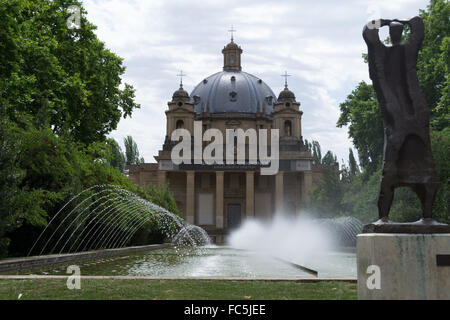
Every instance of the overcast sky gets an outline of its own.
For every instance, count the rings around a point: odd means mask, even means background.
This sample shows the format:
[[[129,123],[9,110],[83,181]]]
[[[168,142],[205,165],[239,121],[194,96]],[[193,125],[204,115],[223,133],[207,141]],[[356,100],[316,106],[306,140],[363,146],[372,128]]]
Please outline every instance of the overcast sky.
[[[336,128],[339,112],[339,105],[361,80],[370,81],[367,68],[360,55],[367,50],[361,35],[363,25],[375,15],[385,18],[408,18],[418,14],[429,2],[424,0],[387,0],[375,1],[367,0],[345,1],[328,0],[312,1],[294,1],[198,0],[183,1],[153,0],[84,0],[84,6],[88,12],[88,20],[97,25],[97,34],[107,47],[124,59],[126,71],[122,79],[136,88],[136,101],[141,104],[141,109],[135,110],[132,118],[122,119],[115,131],[110,134],[123,148],[123,138],[129,134],[136,140],[141,154],[147,162],[155,162],[154,158],[164,141],[166,127],[165,110],[173,92],[179,87],[179,69],[188,75],[183,78],[184,88],[190,93],[197,83],[212,74],[222,70],[223,60],[221,51],[230,39],[229,29],[232,24],[237,31],[233,39],[243,48],[242,65],[243,70],[263,79],[272,89],[277,96],[284,86],[284,79],[280,76],[286,69],[292,76],[288,78],[289,86],[301,103],[303,137],[309,140],[318,140],[322,147],[322,154],[331,149],[338,157],[339,162],[348,160],[348,149],[353,146],[345,128]]]

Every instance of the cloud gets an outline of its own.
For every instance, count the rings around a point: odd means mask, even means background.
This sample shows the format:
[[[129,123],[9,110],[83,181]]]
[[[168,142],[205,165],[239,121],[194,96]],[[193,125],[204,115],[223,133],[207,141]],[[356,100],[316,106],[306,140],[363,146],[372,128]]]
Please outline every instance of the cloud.
[[[237,30],[235,40],[244,50],[242,60],[243,70],[262,78],[278,94],[283,88],[283,79],[279,76],[286,70],[293,76],[289,78],[289,86],[301,103],[303,136],[309,140],[319,140],[324,151],[331,150],[337,154],[339,160],[348,158],[348,148],[353,146],[347,135],[347,128],[336,128],[336,122],[339,116],[339,105],[361,80],[369,81],[367,66],[362,60],[361,55],[366,49],[361,33],[363,25],[368,21],[374,9],[383,17],[392,18],[396,17],[403,18],[416,15],[427,6],[427,0],[378,0],[375,7],[373,0],[345,1],[269,1],[231,0],[209,1],[192,0],[188,1],[140,0],[86,0],[84,5],[88,12],[87,18],[98,27],[96,33],[106,46],[123,58],[127,69],[123,79],[136,88],[136,100],[142,107],[134,112],[132,118],[123,119],[111,136],[121,143],[126,135],[133,135],[146,162],[153,162],[164,140],[166,129],[165,111],[173,93],[178,87],[178,73],[181,68],[187,75],[183,80],[185,89],[190,92],[204,78],[222,69],[222,48],[229,40],[228,30],[232,24]]]

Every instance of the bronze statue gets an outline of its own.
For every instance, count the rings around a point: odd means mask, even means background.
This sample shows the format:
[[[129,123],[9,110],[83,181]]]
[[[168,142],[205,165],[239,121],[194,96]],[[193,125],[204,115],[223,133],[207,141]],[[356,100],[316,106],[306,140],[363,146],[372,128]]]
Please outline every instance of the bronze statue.
[[[419,85],[416,68],[418,52],[424,37],[424,25],[421,17],[414,17],[409,20],[389,20],[381,19],[365,26],[363,32],[363,37],[368,47],[369,73],[379,102],[384,128],[384,149],[381,187],[378,201],[379,217],[378,221],[365,227],[364,232],[394,232],[423,233],[448,232],[448,225],[440,224],[432,220],[432,208],[438,185],[431,149],[429,133],[429,110]],[[418,196],[422,205],[422,219],[417,222],[404,224],[394,223],[388,220],[389,211],[394,197],[394,189],[401,186],[409,186]],[[379,27],[388,26],[392,46],[386,46],[379,39]],[[410,25],[410,34],[407,40],[402,43],[402,36],[404,25]]]

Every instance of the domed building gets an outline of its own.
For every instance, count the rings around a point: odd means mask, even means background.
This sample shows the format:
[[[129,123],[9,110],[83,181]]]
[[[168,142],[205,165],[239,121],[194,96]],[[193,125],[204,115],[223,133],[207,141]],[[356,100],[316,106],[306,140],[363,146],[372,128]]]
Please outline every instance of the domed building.
[[[226,234],[247,218],[264,219],[273,216],[276,212],[295,213],[303,206],[313,185],[320,177],[320,172],[313,169],[311,152],[305,148],[303,143],[301,122],[302,112],[294,94],[285,83],[285,87],[277,96],[263,80],[256,76],[243,71],[241,65],[242,48],[232,41],[223,48],[223,70],[207,77],[200,81],[190,94],[182,86],[173,93],[172,99],[168,104],[165,142],[155,159],[158,163],[129,166],[129,175],[133,182],[141,186],[151,183],[161,187],[168,183],[180,210],[188,222],[203,227],[217,242],[221,242]],[[262,175],[260,164],[218,164],[208,165],[204,163],[175,165],[171,159],[171,150],[179,141],[171,141],[171,134],[176,129],[186,129],[191,133],[193,142],[195,123],[201,123],[202,133],[211,128],[220,130],[224,136],[227,129],[266,130],[279,129],[279,172],[274,175]]]

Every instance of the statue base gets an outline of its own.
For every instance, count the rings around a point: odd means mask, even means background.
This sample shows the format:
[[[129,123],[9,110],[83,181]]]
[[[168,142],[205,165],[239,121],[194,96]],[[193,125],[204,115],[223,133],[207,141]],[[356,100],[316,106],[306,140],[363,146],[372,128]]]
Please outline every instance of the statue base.
[[[357,235],[357,267],[358,289],[358,299],[369,299],[373,300],[386,299],[420,299],[424,300],[435,299],[450,299],[450,234],[417,234],[367,233]]]
[[[409,223],[398,223],[390,221],[386,219],[381,219],[373,223],[368,224],[363,227],[362,233],[385,233],[426,234],[435,234],[450,233],[450,225],[440,223],[432,219],[426,218],[428,219],[422,219],[418,221]]]

